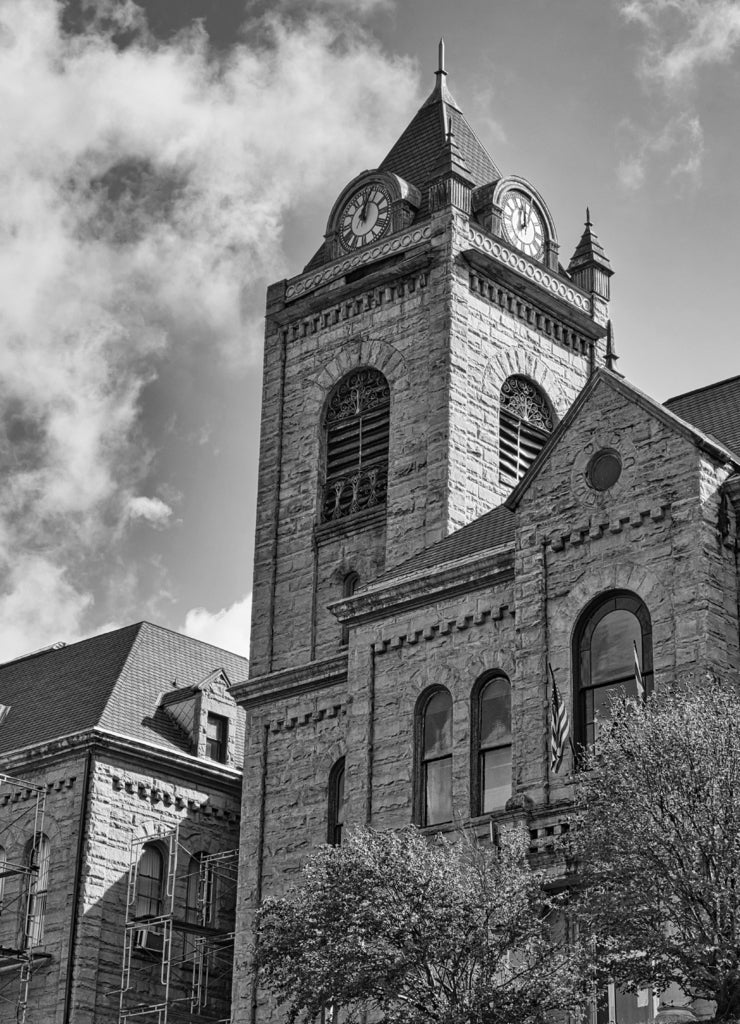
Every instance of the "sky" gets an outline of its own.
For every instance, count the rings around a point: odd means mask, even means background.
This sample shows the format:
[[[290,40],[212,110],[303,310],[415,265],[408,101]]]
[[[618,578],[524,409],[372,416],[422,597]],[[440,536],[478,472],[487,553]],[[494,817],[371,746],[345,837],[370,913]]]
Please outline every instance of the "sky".
[[[262,321],[266,284],[299,273],[321,241],[331,206],[345,184],[363,169],[377,166],[434,85],[438,39],[446,41],[447,86],[504,174],[522,174],[542,193],[554,215],[565,265],[582,233],[586,205],[614,269],[611,310],[621,373],[658,400],[740,373],[730,300],[736,292],[740,223],[740,130],[740,0],[295,0],[0,0],[0,625],[0,660],[146,619],[241,653],[248,653],[261,377]]]

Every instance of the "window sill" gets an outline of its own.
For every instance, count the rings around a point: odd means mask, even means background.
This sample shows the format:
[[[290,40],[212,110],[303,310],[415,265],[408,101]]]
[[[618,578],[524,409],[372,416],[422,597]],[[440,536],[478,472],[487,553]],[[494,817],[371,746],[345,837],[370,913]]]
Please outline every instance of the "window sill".
[[[386,505],[384,504],[370,510],[359,511],[352,515],[328,522],[317,524],[314,529],[314,536],[318,544],[327,542],[335,538],[370,528],[377,525],[385,525],[386,515]]]

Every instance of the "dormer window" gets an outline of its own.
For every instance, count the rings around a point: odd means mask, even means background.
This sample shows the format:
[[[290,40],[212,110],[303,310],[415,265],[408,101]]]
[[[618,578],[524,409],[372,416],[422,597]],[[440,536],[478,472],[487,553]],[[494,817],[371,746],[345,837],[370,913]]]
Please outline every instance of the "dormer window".
[[[225,717],[208,712],[206,727],[206,755],[210,760],[225,764],[227,757],[228,721]]]

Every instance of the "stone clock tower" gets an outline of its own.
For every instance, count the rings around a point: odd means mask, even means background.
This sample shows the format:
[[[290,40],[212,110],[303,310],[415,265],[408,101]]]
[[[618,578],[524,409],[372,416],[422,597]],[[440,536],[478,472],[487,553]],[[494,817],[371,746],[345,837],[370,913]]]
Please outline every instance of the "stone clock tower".
[[[271,286],[268,292],[251,652],[252,675],[261,676],[334,655],[346,638],[326,606],[503,501],[597,366],[605,364],[610,266],[588,223],[568,271],[559,264],[557,232],[544,198],[525,178],[501,174],[447,89],[442,45],[434,90],[377,169],[363,171],[342,189],[329,215],[324,242],[302,274]]]

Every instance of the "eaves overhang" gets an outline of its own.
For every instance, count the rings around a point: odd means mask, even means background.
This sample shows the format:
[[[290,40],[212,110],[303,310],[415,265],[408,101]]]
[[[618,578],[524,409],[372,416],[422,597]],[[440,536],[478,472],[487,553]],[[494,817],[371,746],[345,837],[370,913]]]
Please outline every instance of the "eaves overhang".
[[[358,624],[382,620],[391,614],[408,611],[487,586],[506,583],[514,579],[514,542],[509,543],[430,568],[424,567],[368,585],[351,597],[333,602],[327,606],[340,622]]]
[[[323,690],[346,682],[348,659],[346,651],[339,655],[256,677],[233,685],[230,691],[238,704],[246,710],[252,710],[263,704],[268,704],[284,698]]]

